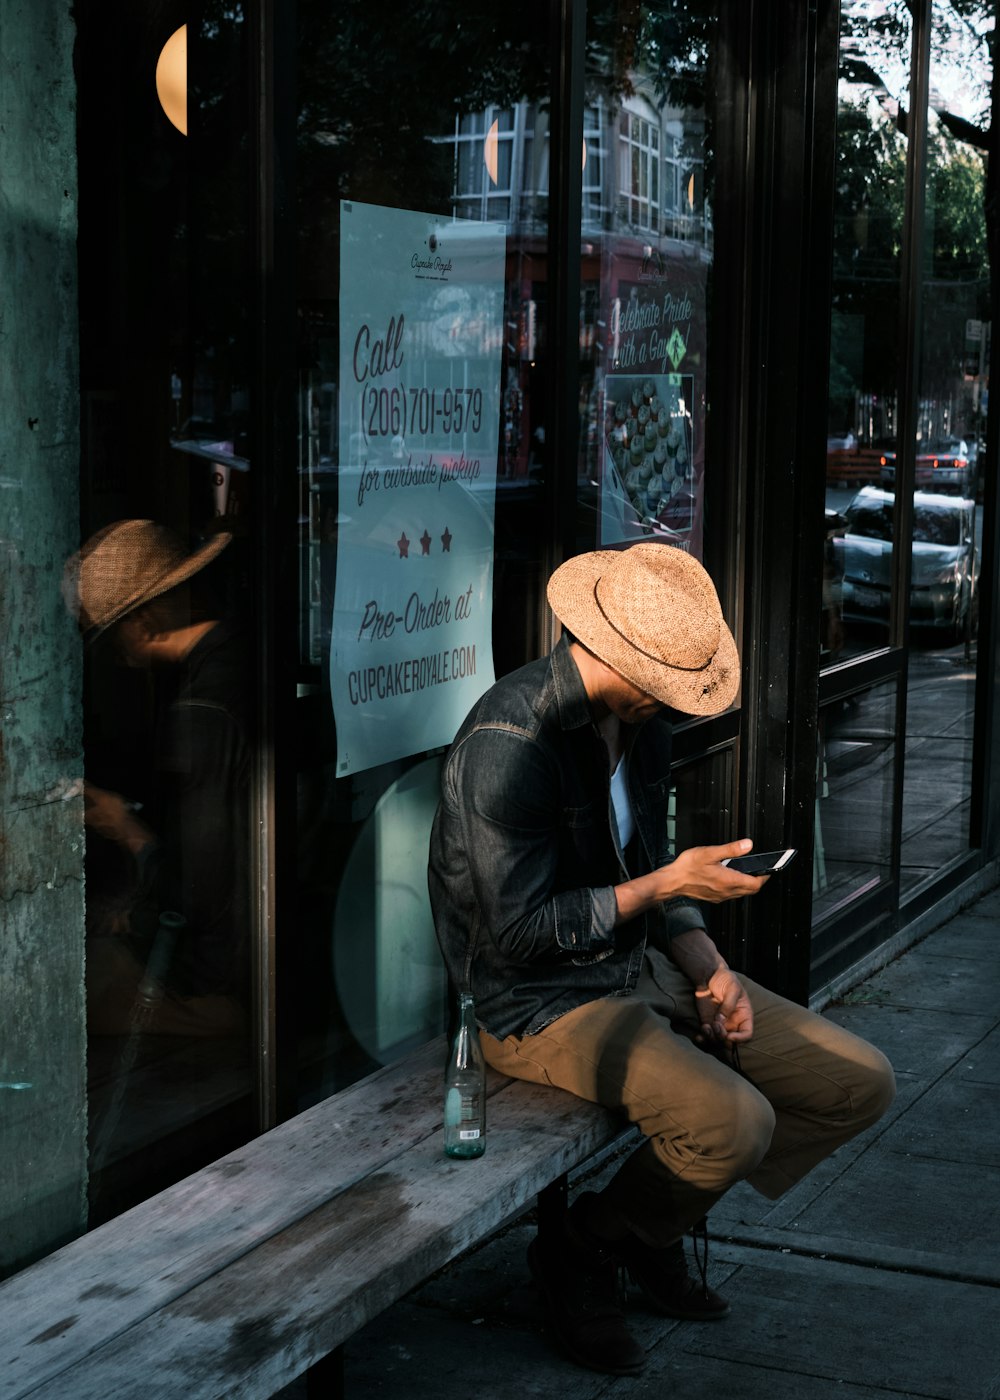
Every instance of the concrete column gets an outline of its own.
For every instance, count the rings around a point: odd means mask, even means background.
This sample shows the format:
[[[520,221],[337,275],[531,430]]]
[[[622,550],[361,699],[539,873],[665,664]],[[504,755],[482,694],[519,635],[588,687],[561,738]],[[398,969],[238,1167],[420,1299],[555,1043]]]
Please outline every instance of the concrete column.
[[[81,645],[59,593],[63,563],[79,543],[79,391],[77,322],[75,101],[72,0],[0,0],[0,1145],[0,1276],[79,1232],[86,1222],[86,1050],[84,998],[83,800],[66,794],[82,775]]]

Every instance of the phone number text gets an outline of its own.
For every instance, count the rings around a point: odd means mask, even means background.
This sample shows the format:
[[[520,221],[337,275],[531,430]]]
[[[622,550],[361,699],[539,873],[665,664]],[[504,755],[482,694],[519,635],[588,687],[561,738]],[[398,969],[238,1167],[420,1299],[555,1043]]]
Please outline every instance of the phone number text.
[[[481,388],[412,388],[408,390],[403,385],[379,387],[370,383],[361,390],[361,406],[362,430],[366,443],[378,438],[433,434],[438,433],[446,435],[480,432],[483,412],[483,392]]]

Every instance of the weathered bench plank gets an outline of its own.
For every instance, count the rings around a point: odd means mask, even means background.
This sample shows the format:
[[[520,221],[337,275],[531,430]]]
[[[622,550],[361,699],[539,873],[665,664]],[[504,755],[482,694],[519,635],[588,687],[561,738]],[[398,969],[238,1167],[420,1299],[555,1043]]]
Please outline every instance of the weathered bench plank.
[[[31,1392],[34,1400],[107,1400],[140,1396],[145,1400],[200,1396],[268,1397],[425,1278],[515,1214],[558,1175],[580,1162],[622,1131],[612,1116],[557,1091],[521,1085],[501,1090],[491,1101],[488,1154],[474,1162],[452,1162],[441,1153],[440,1132],[408,1149],[395,1162],[344,1189],[309,1216],[298,1221],[75,1364],[71,1376],[63,1373]]]
[[[400,1065],[389,1067],[232,1154],[0,1286],[0,1397],[118,1395],[268,1395],[402,1294],[528,1203],[536,1192],[614,1137],[619,1130],[612,1116],[557,1091],[515,1084],[492,1075],[488,1153],[476,1163],[451,1163],[441,1152],[440,1104],[441,1044],[436,1043]],[[243,1354],[251,1373],[235,1381],[231,1371]],[[399,1191],[398,1211],[385,1192]]]
[[[248,1144],[72,1243],[0,1285],[0,1396],[14,1395],[37,1384],[108,1337],[161,1307],[328,1200],[334,1193],[392,1161],[409,1145],[439,1130],[443,1040],[437,1040],[399,1064],[388,1066]],[[497,1075],[490,1083],[493,1091],[507,1082]]]

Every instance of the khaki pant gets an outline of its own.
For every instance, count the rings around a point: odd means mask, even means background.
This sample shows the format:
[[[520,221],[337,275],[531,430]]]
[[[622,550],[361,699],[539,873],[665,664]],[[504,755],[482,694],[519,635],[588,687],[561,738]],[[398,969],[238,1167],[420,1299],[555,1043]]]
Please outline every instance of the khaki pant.
[[[692,1042],[697,1029],[692,986],[676,966],[659,952],[648,952],[636,993],[628,998],[606,997],[566,1014],[537,1034],[498,1041],[484,1033],[481,1038],[487,1061],[503,1074],[555,1086],[624,1113],[648,1138],[625,1163],[599,1198],[591,1219],[594,1228],[612,1239],[629,1229],[654,1248],[669,1244],[705,1215],[730,1186],[744,1178],[766,1197],[776,1199],[839,1146],[873,1123],[884,1113],[895,1095],[894,1071],[879,1050],[829,1021],[740,977],[754,1008],[754,1037],[739,1047],[741,1074],[732,1065],[728,1047],[710,1053]]]

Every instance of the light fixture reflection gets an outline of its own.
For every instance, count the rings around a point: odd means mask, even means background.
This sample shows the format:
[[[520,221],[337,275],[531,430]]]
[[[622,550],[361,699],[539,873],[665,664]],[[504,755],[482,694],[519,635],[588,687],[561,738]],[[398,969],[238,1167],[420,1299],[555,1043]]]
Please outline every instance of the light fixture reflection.
[[[488,130],[484,139],[483,159],[486,169],[494,186],[498,186],[498,138],[499,126],[498,119],[495,119]],[[581,169],[585,169],[587,161],[587,146],[585,138],[582,143],[582,154]]]
[[[157,63],[155,77],[157,95],[167,118],[185,136],[188,132],[187,107],[187,28],[184,24],[172,34],[164,45]]]
[[[495,119],[487,132],[484,142],[484,161],[487,171],[494,186],[498,185],[498,119]]]

